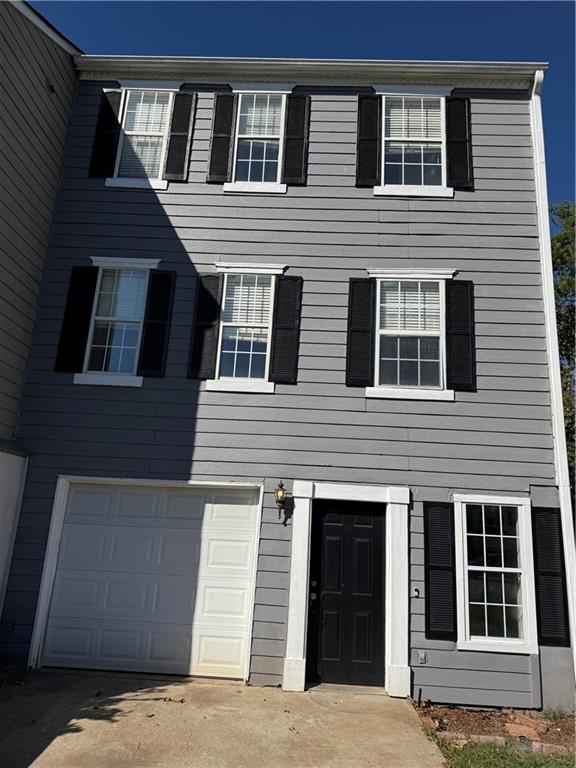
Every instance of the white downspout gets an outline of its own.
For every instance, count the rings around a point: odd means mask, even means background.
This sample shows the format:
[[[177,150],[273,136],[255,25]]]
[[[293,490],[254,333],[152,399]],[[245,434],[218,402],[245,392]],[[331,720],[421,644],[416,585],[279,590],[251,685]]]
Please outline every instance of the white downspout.
[[[535,184],[545,320],[551,400],[552,426],[556,482],[559,489],[559,493],[566,574],[571,642],[575,669],[576,663],[576,550],[571,507],[571,501],[565,432],[557,330],[551,244],[550,237],[549,214],[541,101],[541,93],[544,76],[543,70],[537,70],[534,75],[534,81],[530,106],[531,123],[534,153]]]

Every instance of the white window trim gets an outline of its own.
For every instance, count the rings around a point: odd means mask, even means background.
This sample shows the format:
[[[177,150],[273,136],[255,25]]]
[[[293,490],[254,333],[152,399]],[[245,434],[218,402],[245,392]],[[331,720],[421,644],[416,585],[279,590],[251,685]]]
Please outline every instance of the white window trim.
[[[219,377],[223,327],[222,319],[219,320],[216,360],[216,377],[205,381],[205,391],[214,391],[244,392],[273,394],[275,390],[275,383],[268,381],[271,357],[271,346],[274,314],[276,279],[274,275],[281,274],[286,268],[280,265],[235,265],[228,263],[216,263],[217,270],[224,274],[224,284],[222,292],[223,302],[226,292],[227,276],[243,274],[267,275],[271,276],[271,293],[270,312],[267,339],[267,350],[265,371],[263,379],[244,379],[229,377]]]
[[[236,181],[236,164],[239,135],[240,115],[241,110],[239,105],[237,110],[234,133],[234,141],[232,167],[232,181],[224,183],[222,192],[248,193],[282,194],[287,192],[287,185],[280,182],[282,172],[284,153],[285,121],[287,100],[286,96],[291,90],[287,90],[287,86],[272,87],[265,83],[249,88],[250,84],[241,84],[233,90],[240,98],[244,95],[258,95],[269,94],[282,96],[282,101],[278,154],[278,165],[277,178],[275,182]],[[267,139],[264,135],[261,139]]]
[[[246,274],[269,275],[280,275],[287,269],[287,265],[265,264],[258,264],[242,263],[238,264],[231,262],[215,262],[214,265],[218,272],[226,274]]]
[[[160,177],[156,178],[135,178],[118,176],[119,165],[125,136],[124,127],[124,122],[127,103],[127,95],[130,91],[143,90],[150,90],[156,92],[166,92],[170,94],[168,106],[168,117],[163,137],[163,143],[159,166],[160,175],[164,170],[170,134],[171,118],[174,101],[174,93],[178,92],[174,83],[164,83],[162,87],[153,87],[156,83],[148,82],[144,87],[136,80],[132,86],[127,80],[122,86],[120,109],[119,113],[120,117],[120,134],[116,154],[113,177],[105,178],[105,187],[155,189],[164,190],[168,188],[168,181]]]
[[[74,373],[73,384],[87,385],[131,387],[142,387],[144,377],[133,374],[117,373],[106,371],[88,371],[87,368],[92,340],[96,309],[103,269],[138,269],[147,271],[145,294],[147,296],[151,269],[156,269],[161,260],[155,259],[140,259],[100,257],[91,257],[92,264],[99,269],[94,296],[89,329],[84,356],[83,369],[81,373]],[[136,371],[139,358],[145,318],[143,314],[140,326],[136,356]]]
[[[400,399],[450,401],[455,401],[455,391],[446,388],[447,376],[446,331],[446,279],[451,279],[457,270],[391,270],[366,268],[370,276],[377,278],[376,297],[376,304],[374,358],[374,382],[378,380],[380,345],[380,293],[381,281],[387,279],[412,281],[427,280],[438,282],[440,291],[440,331],[439,329],[441,363],[440,367],[441,379],[441,385],[435,388],[415,387],[394,387],[376,384],[365,388],[365,397],[373,399]]]
[[[375,196],[432,197],[440,197],[453,198],[455,189],[447,186],[447,157],[446,134],[446,97],[451,92],[451,88],[440,92],[428,90],[424,87],[417,90],[397,87],[381,87],[382,91],[377,89],[382,101],[381,120],[382,149],[381,154],[381,174],[382,184],[375,187],[373,192]],[[404,96],[436,97],[440,99],[441,105],[441,138],[440,142],[442,149],[442,184],[438,186],[420,185],[388,185],[384,184],[385,176],[385,149],[387,140],[385,136],[385,120],[386,96]]]
[[[409,534],[408,527],[410,492],[409,487],[376,486],[300,481],[295,481],[293,485],[294,513],[292,519],[292,554],[290,560],[289,596],[285,655],[282,688],[289,691],[304,691],[306,682],[306,659],[310,556],[311,552],[311,528],[314,499],[329,499],[372,502],[386,505],[385,518],[385,637],[384,641],[385,671],[384,689],[390,696],[407,697],[411,691],[411,675],[409,661]]]
[[[504,653],[537,655],[540,651],[538,647],[534,571],[531,524],[531,507],[529,498],[524,497],[454,494],[453,499],[454,504],[457,608],[457,650],[465,650]],[[470,638],[468,631],[468,617],[467,552],[465,517],[465,504],[488,504],[518,506],[518,540],[520,548],[522,609],[524,639],[488,638]]]

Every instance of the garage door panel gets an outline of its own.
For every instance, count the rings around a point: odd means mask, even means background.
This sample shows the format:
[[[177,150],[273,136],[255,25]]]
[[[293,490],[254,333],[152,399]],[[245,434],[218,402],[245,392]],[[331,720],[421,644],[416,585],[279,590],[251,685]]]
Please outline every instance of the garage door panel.
[[[59,552],[43,655],[43,664],[138,671],[242,677],[249,646],[251,609],[254,596],[253,573],[258,494],[254,490],[199,489],[87,484],[71,486]]]

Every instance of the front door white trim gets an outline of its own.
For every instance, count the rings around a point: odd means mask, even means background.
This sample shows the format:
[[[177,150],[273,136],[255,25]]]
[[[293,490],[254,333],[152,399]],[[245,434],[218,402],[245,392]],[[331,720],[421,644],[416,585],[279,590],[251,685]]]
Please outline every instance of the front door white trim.
[[[41,666],[41,658],[48,620],[50,605],[56,574],[58,556],[69,492],[72,484],[92,484],[138,486],[173,488],[247,488],[259,491],[258,507],[255,531],[255,540],[251,587],[252,603],[249,626],[252,628],[258,551],[258,540],[261,524],[263,500],[263,482],[220,482],[193,480],[188,481],[152,480],[137,478],[92,477],[88,476],[59,476],[57,481],[44,563],[28,661],[28,668],[37,668]],[[244,680],[249,678],[251,641],[246,646],[246,655],[244,661]]]
[[[308,599],[313,499],[327,499],[374,502],[386,505],[385,626],[385,689],[390,696],[405,697],[410,696],[409,635],[409,570],[408,525],[410,490],[406,487],[351,485],[295,481],[293,485],[294,510],[292,520],[292,544],[286,654],[283,678],[283,690],[304,691],[305,685]]]

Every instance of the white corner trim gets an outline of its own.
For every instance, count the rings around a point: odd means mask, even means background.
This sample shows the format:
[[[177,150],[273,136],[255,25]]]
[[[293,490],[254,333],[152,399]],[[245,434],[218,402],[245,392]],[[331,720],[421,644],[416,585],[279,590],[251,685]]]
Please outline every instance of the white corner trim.
[[[451,401],[455,401],[455,394],[454,390],[427,389],[419,388],[397,388],[389,387],[378,386],[374,387],[365,387],[365,398],[382,399],[397,399],[420,400]]]
[[[282,183],[266,182],[227,182],[223,184],[223,192],[228,193],[271,194],[284,194],[287,190],[287,185]]]
[[[11,5],[24,16],[48,37],[68,53],[74,56],[82,54],[82,51],[52,27],[27,3],[20,0],[11,0]]]
[[[284,690],[303,691],[305,687],[308,598],[313,498],[369,501],[386,504],[386,551],[385,650],[385,690],[392,696],[410,696],[409,635],[409,592],[408,523],[410,490],[406,487],[371,486],[303,481],[295,481],[293,485],[294,511],[292,518],[292,535],[286,652],[282,685]]]
[[[462,650],[471,650],[498,653],[509,653],[533,655],[539,655],[537,628],[535,580],[534,570],[530,499],[526,497],[516,497],[474,494],[457,494],[453,496],[454,508],[457,615],[457,649]],[[468,595],[466,562],[467,545],[464,507],[465,503],[506,504],[518,506],[518,539],[520,547],[520,568],[522,575],[521,587],[524,637],[519,639],[468,637]]]
[[[183,81],[157,80],[120,80],[119,82],[122,89],[129,89],[163,91],[178,91],[183,83]]]
[[[262,81],[258,82],[234,82],[230,83],[233,93],[273,93],[275,94],[280,93],[287,94],[292,92],[296,84],[294,83],[279,83],[273,82]]]
[[[150,269],[157,269],[160,259],[123,258],[96,256],[91,256],[91,260],[94,266],[106,268]]]
[[[114,178],[105,178],[105,187],[122,188],[149,189],[166,190],[169,184],[168,180],[160,179],[146,179],[134,178],[114,177]]]
[[[423,268],[389,269],[378,267],[365,267],[370,277],[385,279],[415,279],[430,280],[451,279],[457,274],[458,270],[450,268]]]
[[[543,70],[537,70],[535,74],[530,109],[532,137],[534,153],[535,184],[544,306],[545,326],[551,394],[552,431],[554,443],[555,474],[559,492],[565,565],[567,585],[570,632],[575,672],[576,670],[576,590],[569,586],[576,584],[576,547],[572,516],[569,473],[564,425],[564,418],[557,329],[549,218],[549,206],[547,188],[541,97],[544,75]]]
[[[229,379],[224,378],[208,380],[204,383],[206,391],[242,392],[255,393],[263,393],[272,394],[275,390],[275,383],[264,380],[251,380]]]
[[[449,96],[455,86],[449,85],[413,85],[391,84],[374,84],[373,86],[376,94],[381,95],[436,96]]]
[[[88,372],[84,373],[76,373],[73,380],[74,384],[106,386],[131,387],[141,387],[143,383],[143,377],[134,375],[117,374],[106,372]]]
[[[263,275],[267,274],[271,275],[282,274],[287,269],[287,265],[277,264],[257,264],[251,263],[215,262],[214,265],[217,271],[221,273],[242,274],[258,274]]]
[[[390,196],[413,197],[431,197],[454,198],[454,188],[435,186],[419,186],[389,185],[386,186],[382,185],[374,187],[374,196]]]

